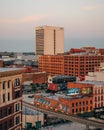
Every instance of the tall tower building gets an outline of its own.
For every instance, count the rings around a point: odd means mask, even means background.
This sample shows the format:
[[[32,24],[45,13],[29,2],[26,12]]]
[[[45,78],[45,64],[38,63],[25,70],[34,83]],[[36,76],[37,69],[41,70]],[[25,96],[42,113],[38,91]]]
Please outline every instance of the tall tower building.
[[[61,27],[45,26],[39,26],[41,27],[36,27],[36,54],[39,55],[54,55],[60,53],[64,53],[64,29]]]

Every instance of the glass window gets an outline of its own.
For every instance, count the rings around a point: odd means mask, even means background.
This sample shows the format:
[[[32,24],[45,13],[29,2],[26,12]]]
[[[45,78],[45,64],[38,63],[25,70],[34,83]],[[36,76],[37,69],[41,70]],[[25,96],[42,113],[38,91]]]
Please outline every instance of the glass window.
[[[19,107],[19,103],[15,104],[15,110],[16,112],[19,111],[20,105]]]
[[[20,85],[20,81],[18,77],[16,80],[15,78],[14,86],[19,86]]]

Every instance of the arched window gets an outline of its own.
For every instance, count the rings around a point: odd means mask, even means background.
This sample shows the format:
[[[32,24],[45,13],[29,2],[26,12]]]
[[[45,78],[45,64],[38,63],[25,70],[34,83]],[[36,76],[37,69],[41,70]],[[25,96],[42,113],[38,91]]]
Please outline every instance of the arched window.
[[[8,88],[10,88],[11,82],[9,79],[8,84]]]
[[[2,89],[4,90],[6,86],[6,82],[4,80],[2,83]]]
[[[15,86],[19,86],[20,84],[20,79],[18,77],[16,80],[15,78],[14,85]]]

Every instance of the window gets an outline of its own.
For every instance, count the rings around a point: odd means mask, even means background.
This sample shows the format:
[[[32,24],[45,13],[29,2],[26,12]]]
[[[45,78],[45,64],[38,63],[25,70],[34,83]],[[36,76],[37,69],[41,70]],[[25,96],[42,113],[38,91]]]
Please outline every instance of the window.
[[[81,112],[81,108],[79,108],[79,112]]]
[[[7,108],[4,108],[3,111],[3,115],[4,117],[7,116]]]
[[[13,126],[13,122],[11,118],[8,122],[8,128],[11,128]]]
[[[8,115],[11,114],[12,114],[12,106],[8,107]]]
[[[14,86],[19,86],[20,85],[20,81],[18,77],[16,80],[15,78]]]
[[[90,100],[90,104],[92,104],[92,100]]]
[[[78,103],[76,101],[76,106],[78,106]]]
[[[88,105],[88,101],[86,101],[86,105]]]
[[[19,107],[19,103],[15,104],[15,110],[16,112],[19,111],[20,105]]]
[[[2,88],[4,91],[5,87],[5,82],[3,82],[2,84]]]
[[[16,118],[16,124],[19,124],[20,122],[20,117],[18,115]]]
[[[19,98],[20,96],[20,91],[16,91],[15,94],[15,98]]]
[[[92,106],[90,106],[90,110],[92,110]]]
[[[72,103],[72,107],[74,107],[74,103]]]
[[[72,113],[74,113],[74,109],[72,109]]]
[[[7,122],[8,121],[4,122],[4,129],[2,130],[7,130]]]
[[[86,107],[86,111],[88,111],[88,107]]]
[[[8,88],[10,88],[10,81],[8,81]]]
[[[2,96],[3,100],[3,104],[5,101],[5,94],[3,94]]]
[[[8,101],[10,101],[10,93],[8,93]]]
[[[2,108],[0,111],[0,120],[2,117]],[[1,129],[0,128],[0,130],[1,130]]]

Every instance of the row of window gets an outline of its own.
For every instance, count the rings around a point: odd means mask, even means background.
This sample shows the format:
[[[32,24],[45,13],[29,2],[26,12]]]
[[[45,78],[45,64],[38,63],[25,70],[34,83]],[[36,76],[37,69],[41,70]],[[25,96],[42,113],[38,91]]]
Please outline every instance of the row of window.
[[[99,101],[103,100],[104,97],[102,95],[101,97],[99,96],[97,97],[95,97],[95,101]]]
[[[0,130],[7,130],[12,127],[14,126],[14,124],[17,125],[19,124],[21,120],[20,117],[21,116],[16,116],[15,119],[15,121],[13,125],[13,118],[8,120],[3,123],[0,123]],[[20,129],[19,127],[18,129]]]
[[[7,86],[9,89],[11,85],[11,81],[9,80],[10,81],[6,81],[2,82],[2,88],[3,90],[6,89],[6,84],[7,82]],[[15,87],[20,85],[20,79],[18,78],[14,80],[14,85]]]
[[[81,111],[85,112],[89,110],[87,106],[86,108],[84,107],[82,108],[76,109],[72,109],[72,113],[74,113],[83,112]],[[90,111],[93,109],[91,105],[90,107]]]
[[[85,101],[81,102],[72,103],[72,107],[79,106],[81,106],[88,105],[88,101],[85,102]],[[92,100],[90,100],[90,104],[92,104]]]
[[[10,101],[10,92],[8,92],[6,97],[6,94],[2,94],[2,103],[5,103],[6,101]]]
[[[3,122],[5,123],[0,123],[0,130],[7,130],[12,127],[13,127],[13,119],[8,119],[10,120]]]
[[[3,117],[9,116],[9,115],[14,113],[15,110],[15,112],[19,112],[17,111],[21,110],[21,104],[20,103],[16,103],[14,108],[13,107],[13,105],[3,108],[0,109],[0,119],[5,118]],[[14,111],[12,110],[14,109]],[[1,129],[0,128],[0,130],[1,130]]]

